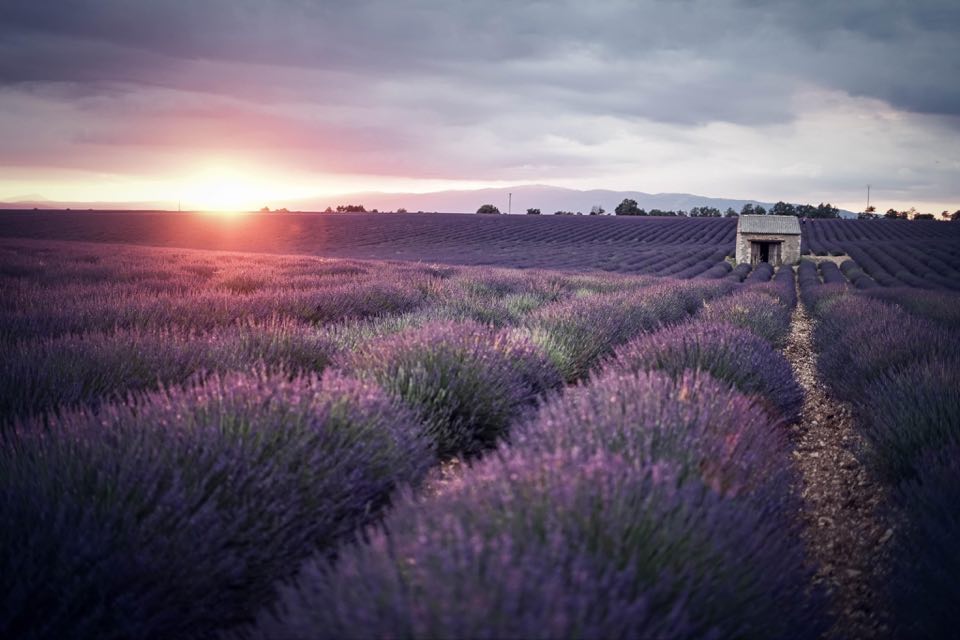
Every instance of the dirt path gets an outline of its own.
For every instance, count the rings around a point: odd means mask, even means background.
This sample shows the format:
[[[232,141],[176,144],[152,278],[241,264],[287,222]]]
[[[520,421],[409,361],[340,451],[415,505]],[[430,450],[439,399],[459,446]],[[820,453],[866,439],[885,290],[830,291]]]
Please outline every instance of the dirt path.
[[[879,515],[878,507],[883,496],[881,487],[862,467],[854,453],[862,441],[855,430],[849,406],[834,399],[826,392],[817,374],[812,338],[813,322],[799,303],[793,315],[789,342],[784,351],[805,394],[802,421],[795,429],[795,463],[801,475],[801,493],[804,503],[805,538],[811,555],[820,567],[816,579],[827,587],[833,601],[838,624],[826,635],[830,638],[879,638],[889,636],[882,603],[873,587],[887,565],[887,547],[893,532]]]

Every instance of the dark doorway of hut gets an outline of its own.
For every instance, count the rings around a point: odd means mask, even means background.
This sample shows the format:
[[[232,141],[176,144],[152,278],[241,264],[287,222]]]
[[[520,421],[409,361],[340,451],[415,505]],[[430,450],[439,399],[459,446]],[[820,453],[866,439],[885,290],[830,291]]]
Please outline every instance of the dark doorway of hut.
[[[781,266],[781,242],[773,242],[751,241],[751,263],[754,267],[760,263],[764,262],[769,263],[773,266]]]

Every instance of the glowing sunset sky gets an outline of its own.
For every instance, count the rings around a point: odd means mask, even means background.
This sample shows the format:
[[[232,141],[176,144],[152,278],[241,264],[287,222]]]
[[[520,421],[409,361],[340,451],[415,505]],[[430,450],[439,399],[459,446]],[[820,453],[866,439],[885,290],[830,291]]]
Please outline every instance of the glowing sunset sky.
[[[890,0],[820,1],[701,0],[592,2],[395,0],[329,2],[244,0],[100,0],[74,1],[2,0],[0,9],[0,201],[40,197],[61,201],[135,201],[252,207],[315,195],[365,190],[416,191],[529,183],[803,202],[830,201],[856,211],[863,207],[865,184],[872,183],[877,206],[960,209],[960,3],[955,0],[905,2]]]

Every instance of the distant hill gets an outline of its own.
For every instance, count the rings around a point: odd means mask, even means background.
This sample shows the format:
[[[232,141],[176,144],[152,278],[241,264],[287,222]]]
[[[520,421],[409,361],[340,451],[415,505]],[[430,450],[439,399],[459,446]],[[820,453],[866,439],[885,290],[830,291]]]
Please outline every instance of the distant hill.
[[[361,192],[264,203],[271,208],[285,207],[296,211],[319,211],[342,204],[362,204],[369,210],[391,211],[402,207],[412,212],[420,211],[462,213],[474,213],[481,204],[493,204],[506,214],[508,207],[508,194],[512,193],[512,214],[524,214],[527,208],[539,208],[544,215],[559,210],[589,213],[592,207],[601,206],[610,214],[625,197],[636,200],[639,207],[646,209],[683,210],[705,206],[715,207],[724,212],[729,206],[738,211],[747,203],[764,206],[769,209],[773,203],[746,199],[717,198],[685,193],[663,193],[653,194],[637,191],[579,190],[543,185],[521,185],[510,187],[416,193]],[[170,209],[170,202],[54,202],[38,197],[28,196],[0,204],[0,208],[90,209]],[[843,217],[855,217],[855,213],[841,210]]]
[[[729,206],[739,210],[746,202],[768,205],[754,200],[744,200],[713,198],[688,194],[651,194],[640,192],[604,190],[578,190],[542,185],[522,185],[512,187],[441,191],[428,193],[398,193],[364,192],[301,200],[284,204],[289,208],[321,210],[339,204],[363,204],[367,209],[394,210],[401,207],[411,211],[432,211],[474,213],[481,204],[493,204],[506,214],[508,209],[508,194],[512,193],[512,213],[523,214],[527,208],[539,208],[546,215],[558,210],[589,213],[592,207],[601,206],[610,214],[625,197],[635,199],[642,209],[687,210],[695,206],[712,206],[724,210]]]

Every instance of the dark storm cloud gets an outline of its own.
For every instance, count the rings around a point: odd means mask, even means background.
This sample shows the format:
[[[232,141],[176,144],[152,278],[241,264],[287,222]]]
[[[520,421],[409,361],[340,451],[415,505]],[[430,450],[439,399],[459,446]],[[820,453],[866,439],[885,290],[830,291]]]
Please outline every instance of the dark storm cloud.
[[[242,79],[264,99],[299,92],[311,100],[324,92],[310,74],[333,72],[372,82],[409,80],[412,92],[426,78],[453,91],[503,92],[532,106],[549,99],[562,109],[691,124],[720,120],[748,124],[790,119],[786,102],[797,83],[807,83],[885,100],[897,108],[935,114],[960,115],[960,40],[954,36],[960,24],[960,6],[955,0],[822,2],[685,0],[668,2],[451,2],[447,1],[255,2],[250,0],[70,1],[53,4],[30,0],[7,0],[0,8],[0,82],[73,81],[90,83],[131,82],[236,94],[245,83],[224,83],[216,73],[199,74],[189,68],[200,61],[252,68]],[[288,84],[281,87],[266,66],[299,69],[306,75],[287,74]]]

